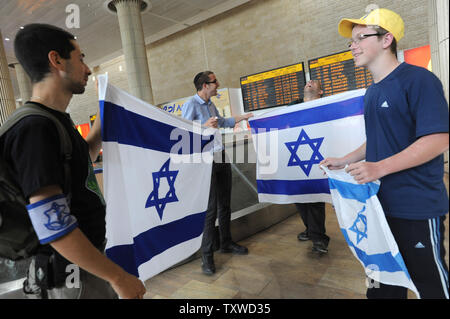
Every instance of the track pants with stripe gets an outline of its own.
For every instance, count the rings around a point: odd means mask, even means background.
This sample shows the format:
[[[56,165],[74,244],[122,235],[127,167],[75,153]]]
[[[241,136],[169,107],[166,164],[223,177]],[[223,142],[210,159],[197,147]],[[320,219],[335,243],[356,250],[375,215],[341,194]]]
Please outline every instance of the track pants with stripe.
[[[448,269],[445,260],[444,235],[445,232],[444,225],[446,215],[426,220],[411,220],[395,218],[385,216],[398,246],[412,280],[419,292],[421,298],[426,299],[449,299],[449,292]],[[367,298],[372,299],[407,299],[407,288],[378,283],[367,290]]]

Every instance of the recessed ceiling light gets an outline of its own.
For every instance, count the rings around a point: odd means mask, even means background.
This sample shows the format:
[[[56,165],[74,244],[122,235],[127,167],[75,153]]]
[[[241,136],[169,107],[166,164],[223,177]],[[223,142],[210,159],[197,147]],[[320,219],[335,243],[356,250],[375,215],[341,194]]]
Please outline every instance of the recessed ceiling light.
[[[10,41],[10,38],[6,37],[5,39],[6,41]]]
[[[22,27],[21,25],[20,29],[24,29],[23,25]]]

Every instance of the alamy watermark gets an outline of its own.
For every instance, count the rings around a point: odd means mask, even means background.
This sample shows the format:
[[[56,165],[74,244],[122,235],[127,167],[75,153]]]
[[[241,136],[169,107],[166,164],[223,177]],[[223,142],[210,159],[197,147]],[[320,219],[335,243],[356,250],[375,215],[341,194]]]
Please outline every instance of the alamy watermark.
[[[170,150],[171,163],[210,163],[213,161],[217,163],[258,163],[260,174],[271,174],[275,173],[278,167],[279,147],[279,129],[258,129],[258,133],[243,132],[237,136],[234,134],[225,134],[223,137],[219,130],[211,128],[206,128],[194,122],[191,131],[184,128],[174,128],[170,134],[170,140],[174,142]]]
[[[80,269],[78,265],[72,264],[70,264],[66,266],[65,272],[68,273],[65,283],[67,288],[80,288]]]
[[[76,28],[80,28],[80,9],[78,5],[76,4],[70,4],[66,6],[65,11],[65,12],[69,14],[67,15],[65,23],[67,28],[71,29]]]
[[[380,271],[378,265],[374,264],[371,264],[365,267],[366,275],[366,284],[367,288],[371,289],[372,288],[380,288],[380,280],[379,275]]]

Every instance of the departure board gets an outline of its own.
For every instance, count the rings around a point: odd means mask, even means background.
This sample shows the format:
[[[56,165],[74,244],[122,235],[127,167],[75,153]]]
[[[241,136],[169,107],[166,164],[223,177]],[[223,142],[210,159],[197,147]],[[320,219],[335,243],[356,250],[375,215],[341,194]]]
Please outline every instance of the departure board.
[[[245,76],[240,78],[244,108],[245,112],[272,107],[286,105],[292,101],[303,97],[303,90],[306,83],[305,77],[304,66],[303,62],[291,65],[251,75]]]
[[[371,74],[365,67],[356,67],[352,56],[351,51],[346,51],[314,59],[308,61],[310,74],[310,78],[321,81],[324,93],[323,96],[331,95],[351,90],[362,88],[367,88],[373,81]]]

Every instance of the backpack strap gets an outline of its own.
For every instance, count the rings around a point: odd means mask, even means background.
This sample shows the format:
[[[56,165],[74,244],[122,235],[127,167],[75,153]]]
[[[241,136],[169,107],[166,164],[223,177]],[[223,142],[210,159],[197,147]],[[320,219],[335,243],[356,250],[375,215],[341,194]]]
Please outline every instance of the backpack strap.
[[[64,187],[63,191],[68,198],[69,203],[70,202],[71,192],[71,178],[69,162],[72,157],[72,145],[69,134],[65,128],[61,123],[54,115],[40,107],[31,103],[27,103],[15,110],[4,124],[0,126],[0,137],[13,126],[17,123],[22,119],[28,116],[33,115],[37,115],[42,116],[48,118],[53,121],[57,129],[60,140],[60,146],[61,154],[63,158],[64,176]]]

